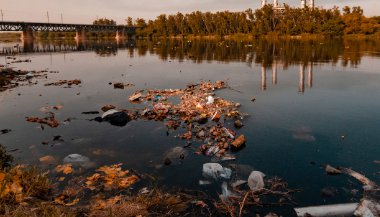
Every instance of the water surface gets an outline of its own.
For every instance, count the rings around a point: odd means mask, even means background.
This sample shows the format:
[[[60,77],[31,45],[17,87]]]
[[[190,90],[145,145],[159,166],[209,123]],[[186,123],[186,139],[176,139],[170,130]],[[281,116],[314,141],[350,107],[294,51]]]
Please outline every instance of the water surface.
[[[288,182],[290,187],[303,190],[295,195],[295,201],[301,206],[318,205],[358,201],[361,195],[354,195],[349,191],[361,188],[360,184],[346,176],[327,176],[321,165],[328,164],[335,166],[351,167],[380,184],[379,165],[372,162],[380,159],[380,71],[380,42],[339,40],[317,41],[223,41],[181,41],[132,41],[119,44],[115,42],[79,44],[62,42],[35,42],[33,52],[17,54],[18,59],[31,59],[29,63],[15,63],[10,66],[24,70],[35,70],[48,69],[60,73],[48,73],[47,78],[34,79],[39,84],[23,86],[0,93],[0,129],[11,128],[11,133],[0,135],[0,142],[13,152],[17,163],[35,164],[47,169],[51,168],[40,164],[39,158],[50,154],[61,161],[67,154],[77,153],[87,156],[99,166],[106,164],[123,163],[126,167],[151,174],[159,179],[159,185],[205,190],[215,198],[220,191],[220,182],[209,186],[199,186],[198,182],[202,177],[202,164],[211,161],[210,157],[192,155],[194,149],[187,149],[191,153],[180,163],[161,167],[165,152],[176,146],[184,146],[185,142],[173,137],[179,132],[168,134],[163,122],[145,121],[132,121],[123,128],[88,120],[97,115],[82,115],[84,111],[99,111],[102,106],[109,104],[128,109],[139,108],[145,105],[130,104],[128,98],[135,90],[146,89],[184,88],[188,84],[206,80],[225,80],[233,88],[216,91],[217,95],[242,104],[241,110],[251,116],[244,120],[244,127],[237,132],[246,135],[247,143],[244,149],[236,153],[237,161],[221,163],[225,166],[231,164],[244,164],[248,171],[239,171],[237,175],[246,180],[250,169],[260,170],[270,177],[278,176]],[[42,131],[38,124],[25,122],[25,116],[44,116],[38,109],[47,105],[64,105],[63,109],[55,111],[57,120],[62,121],[70,117],[74,120],[55,129],[47,127]],[[61,79],[82,79],[82,85],[67,88],[43,85]],[[136,85],[122,90],[115,89],[108,82],[124,82]],[[333,197],[321,197],[321,189],[331,186],[337,190]],[[66,51],[48,52],[53,45],[67,47]],[[60,135],[64,141],[51,141],[55,135]],[[3,65],[10,61],[3,55],[0,61]],[[281,211],[290,215],[290,209]],[[5,48],[15,44],[2,44]],[[42,141],[50,141],[48,145],[43,145]]]

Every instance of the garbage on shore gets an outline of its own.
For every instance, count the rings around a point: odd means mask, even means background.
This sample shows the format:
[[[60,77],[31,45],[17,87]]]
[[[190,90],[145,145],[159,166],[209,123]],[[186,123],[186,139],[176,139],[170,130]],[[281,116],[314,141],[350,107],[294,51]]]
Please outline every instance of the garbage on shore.
[[[54,113],[49,113],[49,116],[41,118],[40,117],[36,117],[30,116],[32,117],[27,117],[26,120],[28,122],[33,122],[47,125],[51,127],[51,128],[55,128],[59,126],[59,122],[55,119],[55,117]]]
[[[124,89],[126,87],[130,87],[134,86],[134,84],[128,83],[127,84],[120,82],[115,82],[117,83],[113,83],[114,90],[115,89]]]
[[[47,70],[36,71],[16,70],[12,68],[8,67],[0,67],[0,92],[10,89],[28,84],[28,85],[32,84],[36,84],[36,82],[32,82],[31,79],[34,78],[39,78],[41,77],[46,78],[47,76]]]
[[[45,86],[61,86],[66,84],[69,89],[72,85],[78,85],[82,83],[81,80],[77,79],[73,79],[75,80],[60,80],[56,82],[46,83]]]

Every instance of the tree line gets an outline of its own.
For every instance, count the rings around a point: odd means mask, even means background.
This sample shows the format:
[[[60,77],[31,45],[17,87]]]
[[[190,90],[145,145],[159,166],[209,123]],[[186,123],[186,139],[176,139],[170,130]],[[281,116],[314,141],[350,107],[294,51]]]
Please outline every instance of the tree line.
[[[126,20],[128,26],[138,26],[144,28],[137,31],[138,36],[148,37],[189,36],[187,35],[202,36],[224,36],[238,34],[243,34],[256,36],[269,35],[290,35],[313,34],[334,36],[338,36],[354,34],[363,34],[367,35],[376,34],[380,34],[380,16],[376,17],[365,17],[361,7],[344,7],[342,11],[335,7],[331,9],[315,8],[293,8],[284,4],[284,10],[280,11],[276,10],[272,5],[267,5],[262,8],[254,11],[251,9],[241,12],[236,12],[224,11],[213,13],[196,11],[191,13],[185,14],[180,13],[168,15],[164,14],[159,15],[156,19],[147,21],[141,17],[134,20],[129,16]]]

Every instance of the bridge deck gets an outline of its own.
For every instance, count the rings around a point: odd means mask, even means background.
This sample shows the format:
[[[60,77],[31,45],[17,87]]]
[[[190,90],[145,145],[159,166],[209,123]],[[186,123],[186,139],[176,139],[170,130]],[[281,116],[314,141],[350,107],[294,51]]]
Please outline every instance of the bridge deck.
[[[130,27],[122,25],[102,25],[80,24],[75,24],[53,23],[49,23],[27,22],[12,22],[6,21],[8,22],[0,22],[0,31],[23,31],[27,29],[34,31],[42,31],[65,32],[73,32],[82,30],[89,31],[127,31],[127,32],[134,31],[138,28],[142,27]]]

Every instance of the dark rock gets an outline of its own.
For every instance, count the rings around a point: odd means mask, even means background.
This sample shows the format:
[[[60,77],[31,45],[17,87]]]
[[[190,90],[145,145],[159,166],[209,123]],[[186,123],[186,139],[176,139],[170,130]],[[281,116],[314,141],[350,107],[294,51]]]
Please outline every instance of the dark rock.
[[[104,120],[100,117],[97,117],[92,120],[99,122],[102,122]]]
[[[120,111],[122,112],[116,112],[105,117],[103,120],[108,122],[112,125],[117,126],[124,126],[131,120],[128,114],[127,113]]]
[[[12,131],[11,129],[2,129],[4,130],[0,130],[1,134],[6,134]]]
[[[97,111],[90,111],[86,112],[82,112],[82,114],[99,114],[99,112]]]
[[[165,158],[164,161],[164,165],[168,166],[169,165],[173,162],[168,158]]]
[[[114,89],[124,89],[124,84],[122,83],[114,83]]]
[[[323,188],[321,191],[322,198],[323,197],[330,198],[334,196],[335,196],[336,192],[337,194],[337,189],[332,187],[325,187],[327,188]]]
[[[57,135],[53,137],[53,141],[64,141],[62,138],[62,136],[58,135]]]

